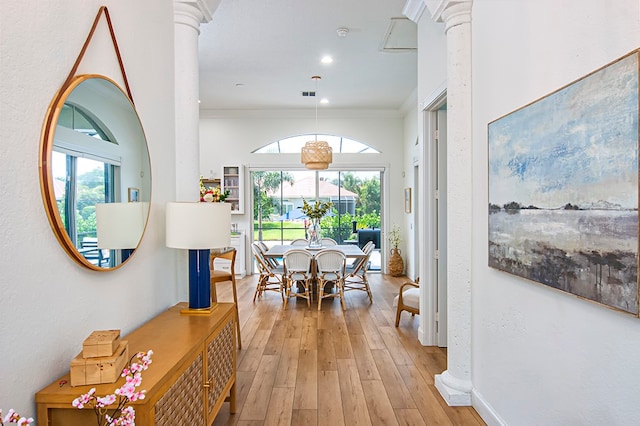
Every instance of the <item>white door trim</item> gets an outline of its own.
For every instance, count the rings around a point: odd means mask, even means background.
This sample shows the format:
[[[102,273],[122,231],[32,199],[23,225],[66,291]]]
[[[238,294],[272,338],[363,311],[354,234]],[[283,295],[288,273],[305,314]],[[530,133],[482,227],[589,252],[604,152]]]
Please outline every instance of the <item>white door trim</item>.
[[[434,346],[438,344],[437,333],[436,314],[438,306],[435,261],[435,243],[433,239],[435,224],[435,196],[434,192],[435,180],[433,164],[437,161],[435,150],[435,134],[437,119],[437,111],[446,101],[446,82],[443,82],[431,95],[421,102],[420,109],[423,119],[423,142],[420,148],[420,157],[422,165],[420,176],[420,185],[423,195],[419,200],[420,205],[419,209],[420,213],[419,219],[420,239],[419,243],[422,248],[418,270],[421,271],[420,312],[420,323],[418,337],[422,345],[429,346]]]

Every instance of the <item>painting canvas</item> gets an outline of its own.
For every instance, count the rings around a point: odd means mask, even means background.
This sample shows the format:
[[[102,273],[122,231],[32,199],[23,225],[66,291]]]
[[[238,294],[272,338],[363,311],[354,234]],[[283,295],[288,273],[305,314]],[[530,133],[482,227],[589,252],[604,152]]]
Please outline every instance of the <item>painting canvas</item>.
[[[488,124],[489,154],[489,227],[488,232],[489,266],[605,305],[638,316],[638,50],[546,96]]]

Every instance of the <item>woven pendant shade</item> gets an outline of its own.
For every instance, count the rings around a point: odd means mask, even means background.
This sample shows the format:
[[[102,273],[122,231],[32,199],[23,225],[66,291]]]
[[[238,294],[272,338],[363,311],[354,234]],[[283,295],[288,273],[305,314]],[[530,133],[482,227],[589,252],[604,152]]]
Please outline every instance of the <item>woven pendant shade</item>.
[[[327,169],[332,160],[332,149],[326,141],[307,141],[301,151],[301,160],[307,169],[316,170],[322,170]]]

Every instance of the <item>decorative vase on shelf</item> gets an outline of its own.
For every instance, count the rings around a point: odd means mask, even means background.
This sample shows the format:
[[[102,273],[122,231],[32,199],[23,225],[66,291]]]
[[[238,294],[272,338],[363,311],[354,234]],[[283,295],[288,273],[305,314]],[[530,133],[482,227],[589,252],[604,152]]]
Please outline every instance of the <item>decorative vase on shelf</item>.
[[[404,269],[404,263],[400,253],[400,249],[396,248],[392,248],[390,252],[390,256],[388,260],[388,273],[392,276],[402,276]]]
[[[311,224],[309,228],[309,241],[308,248],[318,248],[322,246],[321,239],[321,234],[320,219],[315,219],[315,218],[311,220]]]

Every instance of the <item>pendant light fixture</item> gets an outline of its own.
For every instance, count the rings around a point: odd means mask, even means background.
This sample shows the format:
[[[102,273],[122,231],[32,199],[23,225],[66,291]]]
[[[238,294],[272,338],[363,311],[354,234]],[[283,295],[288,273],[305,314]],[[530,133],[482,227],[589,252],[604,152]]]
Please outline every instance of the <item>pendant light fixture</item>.
[[[327,169],[332,160],[332,149],[326,141],[318,141],[318,91],[317,89],[320,76],[313,76],[312,78],[316,83],[316,91],[315,96],[316,100],[315,107],[315,115],[316,125],[315,140],[306,142],[301,151],[301,160],[307,169],[316,170],[322,170]]]

